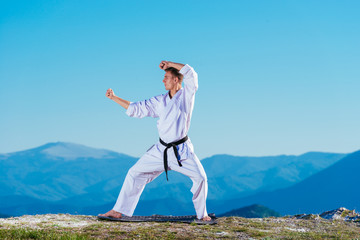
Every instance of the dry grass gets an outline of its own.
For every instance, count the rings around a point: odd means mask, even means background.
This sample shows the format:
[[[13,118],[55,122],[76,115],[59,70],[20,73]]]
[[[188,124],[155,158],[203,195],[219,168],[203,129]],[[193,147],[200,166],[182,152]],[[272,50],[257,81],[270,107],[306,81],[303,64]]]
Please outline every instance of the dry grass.
[[[302,220],[291,218],[277,218],[249,219],[237,217],[228,217],[218,218],[218,225],[202,225],[179,223],[172,223],[168,222],[164,223],[149,222],[135,223],[117,222],[99,221],[95,216],[85,216],[61,214],[56,215],[52,214],[45,215],[25,216],[17,218],[0,219],[0,239],[360,239],[360,223],[356,222],[346,222],[338,220],[334,221],[322,219],[316,219]]]

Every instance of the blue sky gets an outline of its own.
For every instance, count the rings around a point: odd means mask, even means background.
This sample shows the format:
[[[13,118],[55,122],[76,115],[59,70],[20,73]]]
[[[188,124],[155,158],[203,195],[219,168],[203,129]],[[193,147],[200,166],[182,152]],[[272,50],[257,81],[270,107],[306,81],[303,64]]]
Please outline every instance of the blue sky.
[[[286,154],[300,154],[308,151],[351,152],[360,149],[359,107],[360,97],[360,27],[360,1],[136,1],[0,1],[0,154],[32,148],[50,142],[62,141],[78,143],[93,147],[109,149],[135,156],[141,156],[158,138],[155,119],[130,119],[121,107],[105,97],[105,90],[112,87],[116,95],[131,101],[142,100],[165,92],[162,82],[163,72],[157,67],[161,59],[190,64],[199,73],[199,86],[189,135],[195,146],[195,151],[200,158],[218,154],[248,155],[255,156]]]

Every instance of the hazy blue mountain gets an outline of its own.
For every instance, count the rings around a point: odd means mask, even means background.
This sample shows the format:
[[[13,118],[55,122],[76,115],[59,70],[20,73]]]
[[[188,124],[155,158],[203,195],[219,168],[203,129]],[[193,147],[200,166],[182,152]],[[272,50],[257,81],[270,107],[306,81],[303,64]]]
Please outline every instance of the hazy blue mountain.
[[[59,143],[50,143],[34,149],[2,155],[0,155],[0,196],[15,195],[29,196],[43,200],[53,201],[60,200],[86,193],[85,188],[92,185],[109,178],[109,173],[120,177],[125,175],[128,168],[134,164],[136,159],[126,155],[106,150],[90,148],[77,144],[57,142]]]
[[[59,213],[80,214],[86,214],[95,215],[109,211],[114,206],[114,202],[108,203],[102,205],[86,206],[78,202],[64,204],[60,202],[53,202],[41,200],[24,196],[9,196],[1,198],[2,205],[0,207],[0,212],[10,216],[17,216],[27,214],[33,215],[34,214]],[[148,200],[141,200],[135,211],[134,215],[150,215],[154,214],[175,215],[190,215],[195,214],[195,211],[192,202],[185,202],[168,198],[170,199]]]
[[[239,157],[227,155],[217,155],[203,160],[202,163],[207,172],[209,185],[209,200],[224,199],[231,199],[235,197],[242,197],[257,192],[266,190],[269,191],[290,186],[326,168],[347,155],[341,154],[314,152],[309,152],[298,156],[288,155],[261,157]]]
[[[247,218],[255,218],[274,217],[280,217],[281,215],[277,212],[264,206],[257,204],[252,204],[254,205],[243,207],[244,208],[235,209],[225,213],[217,215],[219,216],[217,217],[231,216],[235,216]]]
[[[11,217],[9,215],[1,214],[0,212],[0,218],[6,218]]]
[[[358,185],[360,166],[360,150],[345,157],[333,165],[294,185],[284,189],[256,194],[252,196],[239,199],[235,199],[222,202],[213,202],[210,204],[212,208],[220,209],[225,205],[231,205],[244,206],[255,203],[267,206],[285,215],[304,213],[320,213],[330,209],[335,209],[340,207],[344,207],[348,209],[360,209],[360,191]]]
[[[113,206],[119,192],[128,169],[136,162],[137,158],[102,149],[97,149],[71,143],[57,142],[24,151],[0,155],[0,212],[6,214],[12,213],[1,209],[10,209],[19,214],[39,211],[44,212],[54,212],[61,210],[71,213],[89,211],[106,206]],[[238,157],[226,155],[218,155],[201,160],[208,175],[209,189],[208,198],[213,207],[226,200],[248,196],[265,189],[272,190],[290,186],[333,164],[346,154],[324,153],[317,153],[313,152],[297,156],[245,157]],[[161,214],[170,210],[177,212],[190,210],[193,214],[192,195],[190,191],[192,183],[190,179],[178,173],[169,171],[169,183],[163,174],[146,186],[142,196],[137,210],[139,214],[151,212]],[[239,205],[230,205],[225,209],[219,209],[216,213],[223,212],[239,207]]]
[[[240,198],[263,190],[272,190],[286,187],[298,182],[327,167],[334,163],[346,155],[345,154],[323,153],[312,152],[297,156],[288,156],[284,155],[280,156],[264,157],[240,157],[225,155],[216,155],[210,158],[206,158],[201,161],[204,167],[208,177],[209,187],[208,199],[211,200]],[[146,201],[170,198],[185,202],[189,201],[192,197],[190,190],[192,183],[190,179],[171,170],[169,173],[169,182],[165,181],[165,176],[161,175],[151,183],[147,185],[141,198]],[[116,176],[92,186],[87,189],[91,194],[97,192],[104,195],[116,197],[122,185],[123,180],[125,176],[120,177]],[[92,198],[88,193],[78,197],[85,199]]]
[[[7,215],[12,216],[16,216],[28,214],[31,215],[37,214],[58,213],[69,213],[74,214],[79,210],[76,206],[64,205],[56,203],[24,196],[19,196],[13,195],[15,196],[4,196],[0,197],[1,203],[0,208],[0,212]]]

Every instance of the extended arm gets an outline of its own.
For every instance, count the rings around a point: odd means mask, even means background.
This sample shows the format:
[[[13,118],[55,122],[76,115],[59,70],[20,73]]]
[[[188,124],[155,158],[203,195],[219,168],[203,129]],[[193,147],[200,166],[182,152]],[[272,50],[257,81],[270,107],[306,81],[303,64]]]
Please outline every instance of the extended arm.
[[[128,109],[128,108],[130,104],[130,102],[119,97],[115,95],[112,89],[110,88],[109,88],[106,93],[106,97],[107,97],[112,100],[119,104],[126,109]]]
[[[126,109],[127,109],[126,114],[131,117],[141,118],[146,117],[158,117],[158,113],[157,109],[160,101],[161,100],[161,96],[157,96],[149,99],[147,100],[135,102],[130,102],[121,98],[116,96],[111,88],[109,89],[108,89],[105,96],[119,104]]]

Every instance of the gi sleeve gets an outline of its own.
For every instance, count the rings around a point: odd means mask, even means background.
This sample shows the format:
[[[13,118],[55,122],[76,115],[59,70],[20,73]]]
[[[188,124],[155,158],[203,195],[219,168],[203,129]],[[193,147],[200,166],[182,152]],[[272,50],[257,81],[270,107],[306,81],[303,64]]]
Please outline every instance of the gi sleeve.
[[[183,66],[179,72],[184,76],[184,79],[183,79],[186,90],[190,91],[195,93],[197,91],[198,87],[198,76],[197,74],[192,67],[187,64],[184,67]]]
[[[156,118],[159,117],[159,106],[161,99],[162,95],[154,97],[153,97],[147,100],[135,102],[131,102],[127,109],[126,114],[131,117],[139,118],[150,117]]]
[[[186,112],[190,113],[192,110],[194,105],[195,95],[195,94],[198,89],[198,76],[197,74],[192,67],[187,64],[178,71],[184,76],[183,81],[184,82],[185,106]]]

